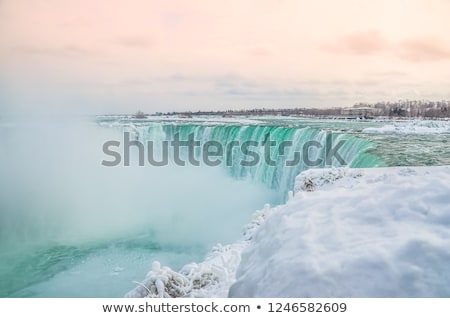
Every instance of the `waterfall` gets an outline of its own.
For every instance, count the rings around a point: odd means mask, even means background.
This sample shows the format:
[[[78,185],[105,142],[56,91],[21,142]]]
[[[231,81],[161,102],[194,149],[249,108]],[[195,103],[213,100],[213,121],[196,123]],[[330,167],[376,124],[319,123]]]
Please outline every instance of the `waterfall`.
[[[170,148],[170,142],[177,138],[182,141],[186,141],[192,136],[199,146],[195,146],[194,158],[202,163],[202,145],[212,141],[221,145],[223,152],[220,165],[233,177],[239,179],[249,178],[270,188],[277,190],[284,195],[292,188],[296,176],[302,171],[312,168],[337,167],[345,165],[351,167],[373,167],[383,165],[380,159],[369,152],[375,147],[373,142],[346,134],[334,133],[328,131],[308,128],[298,128],[274,126],[246,125],[216,125],[212,126],[191,124],[186,125],[178,124],[150,123],[150,125],[138,127],[133,125],[132,129],[144,144],[150,140],[155,157],[161,158],[163,142],[167,142]],[[187,147],[180,147],[180,156],[189,164]],[[253,143],[248,149],[252,151],[252,156],[242,151],[244,144]],[[332,152],[332,147],[336,147],[338,155],[327,159],[327,155]],[[288,142],[290,146],[284,147],[279,146],[284,142]],[[266,148],[269,142],[273,143],[273,147]],[[253,164],[244,164],[253,158]],[[236,146],[228,147],[233,141]],[[173,150],[169,157],[173,159]],[[265,159],[269,156],[270,161]],[[256,163],[255,158],[259,158]]]

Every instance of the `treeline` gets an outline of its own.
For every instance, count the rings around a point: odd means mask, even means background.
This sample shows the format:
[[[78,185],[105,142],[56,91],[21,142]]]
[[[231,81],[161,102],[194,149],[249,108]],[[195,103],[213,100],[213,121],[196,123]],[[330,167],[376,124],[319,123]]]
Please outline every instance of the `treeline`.
[[[400,100],[398,101],[392,101],[372,103],[358,103],[348,108],[337,107],[319,108],[310,108],[304,107],[300,108],[261,108],[234,110],[231,109],[222,111],[197,111],[157,113],[153,115],[179,116],[181,117],[204,116],[212,115],[225,117],[240,116],[262,116],[266,115],[279,116],[317,117],[340,117],[345,116],[349,109],[370,109],[370,113],[375,117],[418,118],[450,118],[450,101],[406,100]],[[138,112],[136,117],[142,117],[144,113]]]
[[[367,103],[359,103],[352,106],[355,108],[366,107],[370,107],[374,109],[374,116],[395,117],[434,118],[450,118],[450,101],[446,101],[410,100],[400,100],[394,102],[390,101],[386,102],[378,102],[373,104]]]
[[[210,111],[197,111],[179,112],[155,113],[155,115],[178,116],[186,117],[199,116],[205,116],[212,115],[225,117],[242,116],[264,116],[268,115],[279,116],[338,116],[341,112],[341,108],[333,108],[266,108],[244,109],[238,110]]]

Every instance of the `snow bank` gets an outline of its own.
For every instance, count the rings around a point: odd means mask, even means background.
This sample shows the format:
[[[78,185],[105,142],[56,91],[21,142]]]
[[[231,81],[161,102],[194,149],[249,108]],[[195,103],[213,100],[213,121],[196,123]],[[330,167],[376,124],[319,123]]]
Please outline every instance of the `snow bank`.
[[[236,280],[235,276],[237,268],[241,260],[241,254],[244,249],[252,239],[254,234],[257,229],[264,221],[270,213],[277,209],[270,209],[270,205],[266,204],[263,210],[254,212],[252,221],[245,227],[242,239],[233,244],[223,246],[219,244],[215,246],[202,263],[194,263],[185,265],[178,274],[166,266],[161,268],[159,262],[153,262],[152,269],[142,282],[136,282],[137,287],[125,295],[125,297],[134,298],[147,297],[151,298],[164,297],[227,297],[230,285]]]
[[[450,133],[450,122],[446,121],[415,121],[411,122],[403,123],[398,123],[382,126],[384,127],[372,127],[366,128],[362,130],[363,133],[374,134],[435,134]]]
[[[294,198],[271,215],[256,232],[253,240],[243,253],[242,260],[237,272],[237,280],[230,288],[229,296],[234,297],[450,297],[450,182],[450,167],[416,168],[331,169],[305,171],[297,177]]]
[[[267,204],[264,209],[255,213],[252,221],[244,230],[244,236],[239,242],[225,246],[217,245],[203,263],[187,265],[178,273],[154,263],[152,271],[126,297],[366,297],[450,297],[450,181],[450,167],[422,167],[420,168],[320,169],[305,171],[296,177],[295,194],[291,193],[286,204],[271,208]]]

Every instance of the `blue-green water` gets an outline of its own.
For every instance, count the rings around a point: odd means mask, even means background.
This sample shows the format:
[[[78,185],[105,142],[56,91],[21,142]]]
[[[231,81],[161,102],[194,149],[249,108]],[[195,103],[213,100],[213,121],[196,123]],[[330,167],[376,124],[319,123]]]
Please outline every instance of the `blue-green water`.
[[[176,135],[179,135],[179,140],[188,140],[191,134],[194,140],[200,141],[195,150],[195,158],[201,163],[203,158],[202,147],[205,143],[212,141],[222,145],[223,153],[221,166],[228,174],[237,179],[250,179],[257,183],[262,184],[279,192],[282,200],[282,195],[292,189],[295,176],[301,172],[310,168],[318,168],[347,165],[351,167],[369,167],[384,166],[385,164],[379,156],[374,155],[370,152],[376,149],[376,144],[364,137],[309,127],[293,127],[277,125],[216,125],[212,126],[189,124],[167,124],[153,123],[134,130],[142,141],[150,140],[154,142],[153,147],[157,157],[161,157],[162,140],[174,140]],[[341,141],[341,146],[337,149],[342,162],[332,155],[327,162],[327,150],[337,146]],[[255,154],[251,159],[240,147],[247,142],[251,142],[255,145],[250,148]],[[182,157],[188,162],[188,148],[184,146],[181,150]],[[289,145],[280,150],[280,143],[290,141]],[[308,148],[303,147],[310,141],[316,142]],[[242,162],[254,161],[256,163],[247,165]],[[304,149],[308,149],[308,156],[304,154]],[[321,161],[313,164],[307,161]],[[234,142],[236,146],[229,147]],[[266,147],[270,142],[272,147]],[[303,160],[303,155],[308,160]]]
[[[249,220],[252,213],[268,202],[272,204],[283,202],[298,173],[311,167],[303,161],[289,168],[284,164],[310,140],[325,146],[329,137],[334,144],[344,141],[339,151],[348,166],[354,167],[450,165],[449,134],[407,135],[386,135],[366,134],[361,131],[368,127],[382,127],[386,122],[311,120],[292,118],[267,118],[227,120],[218,118],[178,120],[171,118],[157,118],[149,120],[134,120],[118,117],[104,117],[96,122],[67,120],[61,121],[0,123],[0,176],[1,182],[0,204],[0,297],[120,297],[135,286],[133,281],[142,279],[149,268],[152,260],[157,259],[176,269],[189,262],[201,261],[208,249],[215,243],[229,243],[239,238],[241,227]],[[129,131],[141,142],[153,141],[160,156],[162,140],[172,140],[177,133],[183,141],[192,134],[203,143],[213,140],[225,145],[233,141],[253,141],[265,146],[269,139],[277,142],[292,141],[292,146],[282,155],[275,146],[268,151],[275,165],[269,165],[263,160],[266,149],[262,146],[251,148],[261,159],[257,165],[244,166],[240,163],[248,158],[238,148],[224,149],[223,163],[217,167],[193,166],[177,167],[171,162],[168,167],[137,166],[135,156],[130,167],[103,167],[100,163],[106,157],[102,152],[102,144],[108,140],[122,140],[124,131]],[[312,158],[326,158],[326,148],[312,148]],[[339,162],[334,159],[330,162],[324,161],[314,167],[339,166]],[[201,159],[201,152],[197,147],[194,158]],[[180,155],[186,160],[187,154],[185,148]]]

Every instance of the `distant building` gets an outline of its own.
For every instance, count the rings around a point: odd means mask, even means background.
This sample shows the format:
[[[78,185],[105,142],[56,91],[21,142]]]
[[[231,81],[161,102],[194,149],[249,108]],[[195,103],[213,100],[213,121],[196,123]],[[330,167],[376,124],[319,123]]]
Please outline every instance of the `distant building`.
[[[341,115],[345,116],[352,117],[369,118],[374,116],[375,110],[374,108],[370,107],[356,107],[352,108],[346,108],[342,109],[341,114]]]

